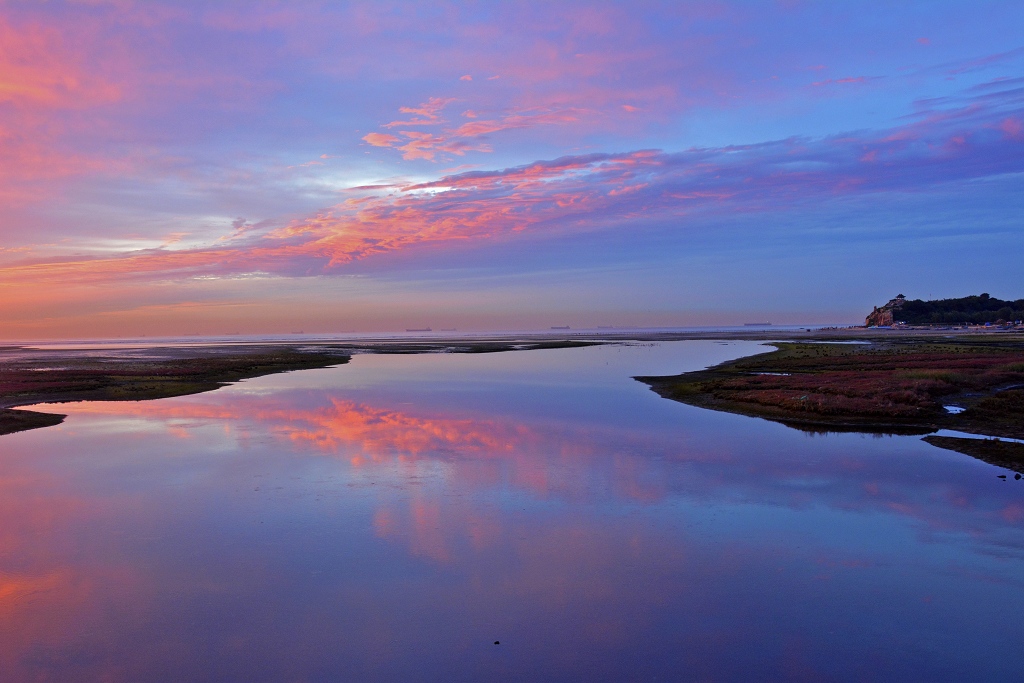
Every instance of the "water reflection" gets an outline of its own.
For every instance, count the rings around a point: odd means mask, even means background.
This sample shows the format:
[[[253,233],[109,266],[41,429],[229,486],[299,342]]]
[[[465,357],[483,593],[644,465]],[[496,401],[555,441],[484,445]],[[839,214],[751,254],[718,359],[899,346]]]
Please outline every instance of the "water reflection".
[[[61,427],[3,437],[0,484],[0,667],[11,680],[893,680],[1013,679],[1024,658],[1016,653],[1024,595],[1024,486],[995,479],[996,468],[906,437],[874,439],[845,433],[812,438],[768,422],[703,411],[663,400],[627,380],[642,371],[644,349],[586,349],[488,358],[365,358],[341,368],[260,379],[212,393],[153,402],[74,404]],[[702,361],[706,350],[681,344],[664,351],[679,370]],[[507,371],[520,362],[545,372]]]

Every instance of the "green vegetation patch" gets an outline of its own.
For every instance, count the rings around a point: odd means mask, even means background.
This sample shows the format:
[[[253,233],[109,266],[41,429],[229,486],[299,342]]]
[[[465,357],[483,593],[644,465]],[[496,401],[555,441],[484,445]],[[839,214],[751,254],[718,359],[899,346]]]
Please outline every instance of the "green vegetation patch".
[[[53,425],[62,421],[64,416],[9,409],[20,405],[77,401],[144,400],[192,394],[213,390],[231,382],[286,371],[327,367],[348,362],[349,354],[333,350],[309,352],[292,349],[260,348],[226,352],[219,349],[195,352],[195,357],[142,360],[135,358],[63,358],[52,368],[46,354],[6,362],[0,366],[0,434]]]
[[[24,410],[0,409],[0,435],[60,424],[65,419],[65,415],[43,413]]]
[[[1024,320],[1024,299],[1014,300],[1003,300],[984,294],[960,298],[926,301],[918,299],[906,301],[893,311],[894,318],[909,324],[980,324]]]

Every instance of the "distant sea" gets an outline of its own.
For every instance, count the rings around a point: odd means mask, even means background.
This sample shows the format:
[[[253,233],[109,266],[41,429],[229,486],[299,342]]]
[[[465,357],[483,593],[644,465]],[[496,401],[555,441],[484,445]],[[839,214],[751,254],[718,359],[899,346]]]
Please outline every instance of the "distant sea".
[[[150,336],[106,338],[56,339],[40,339],[0,342],[0,346],[7,345],[52,350],[96,349],[101,348],[130,348],[160,346],[204,346],[238,344],[271,344],[334,343],[420,339],[479,339],[521,337],[555,337],[578,336],[584,338],[620,337],[629,335],[707,333],[721,332],[725,333],[763,331],[782,332],[852,327],[853,323],[834,324],[753,326],[749,325],[670,327],[600,327],[520,329],[477,331],[455,331],[449,330],[417,331],[268,334],[245,335],[241,334],[215,335]]]

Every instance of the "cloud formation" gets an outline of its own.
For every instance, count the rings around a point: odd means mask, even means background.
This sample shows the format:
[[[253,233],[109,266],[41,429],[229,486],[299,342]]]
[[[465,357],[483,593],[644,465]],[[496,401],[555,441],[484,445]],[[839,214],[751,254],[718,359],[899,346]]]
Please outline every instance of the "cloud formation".
[[[1017,90],[1024,56],[1015,27],[1024,22],[1024,9],[997,3],[983,8],[915,2],[882,20],[853,8],[797,3],[759,5],[716,0],[632,6],[611,2],[476,4],[351,2],[342,4],[68,2],[0,3],[0,280],[34,302],[45,293],[36,283],[101,283],[109,304],[119,281],[161,283],[160,302],[188,300],[180,282],[265,275],[304,277],[374,271],[402,278],[406,264],[429,265],[433,256],[466,270],[491,268],[493,257],[464,247],[557,238],[563,261],[590,253],[590,268],[619,258],[589,236],[615,230],[621,243],[632,239],[637,258],[664,259],[645,237],[647,228],[699,233],[699,215],[752,215],[772,211],[876,192],[916,192],[1013,170],[1024,127]],[[1007,222],[1015,212],[1014,198],[1008,193],[992,203]],[[265,294],[251,286],[248,305],[266,304]],[[231,224],[239,215],[250,219],[242,230]]]
[[[401,107],[400,112],[416,114],[420,117],[404,121],[392,121],[381,126],[386,129],[416,126],[430,126],[439,127],[434,133],[401,129],[398,137],[392,134],[374,132],[363,136],[362,140],[375,147],[389,147],[400,151],[405,160],[415,160],[438,161],[437,156],[444,153],[461,156],[471,151],[490,152],[493,148],[484,140],[491,134],[507,130],[577,123],[588,113],[583,110],[568,108],[550,110],[536,109],[498,112],[485,119],[480,112],[473,110],[463,111],[462,116],[471,120],[453,127],[441,116],[443,109],[456,99],[432,98],[427,102],[415,107]],[[627,111],[637,111],[637,108],[624,105]]]
[[[939,185],[1024,171],[1024,88],[985,91],[954,108],[923,108],[912,122],[897,128],[817,138],[793,138],[766,143],[668,152],[654,150],[569,156],[496,171],[471,171],[384,191],[372,190],[316,214],[275,229],[243,232],[210,248],[161,248],[112,257],[25,264],[0,270],[2,279],[102,281],[114,277],[173,279],[258,272],[294,276],[342,273],[350,263],[388,253],[456,243],[485,243],[526,233],[551,237],[619,229],[636,230],[653,223],[675,222],[678,230],[687,230],[687,215],[775,211],[839,197],[898,192],[921,192]]]
[[[79,42],[59,28],[34,23],[14,24],[0,13],[0,201],[15,202],[32,195],[25,187],[26,181],[51,179],[98,169],[103,165],[99,160],[61,152],[57,143],[63,131],[59,116],[117,102],[123,96],[123,88],[111,74],[89,67],[86,57],[88,52]]]

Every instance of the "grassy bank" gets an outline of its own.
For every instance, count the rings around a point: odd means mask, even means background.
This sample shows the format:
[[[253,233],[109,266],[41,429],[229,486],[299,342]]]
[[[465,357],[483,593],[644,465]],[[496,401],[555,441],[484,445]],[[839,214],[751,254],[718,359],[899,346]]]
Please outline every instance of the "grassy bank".
[[[1024,472],[1024,444],[1002,441],[998,439],[971,439],[933,435],[924,437],[924,441],[938,447],[956,451],[979,459],[993,465],[1011,470],[1017,473],[1018,479]]]
[[[12,409],[16,406],[76,401],[146,400],[206,392],[239,380],[293,370],[328,367],[349,361],[349,354],[331,350],[305,352],[292,349],[242,349],[230,350],[205,349],[196,351],[153,357],[106,357],[24,353],[0,364],[0,435],[60,423],[64,416],[60,415]]]
[[[1024,438],[1024,340],[1012,337],[972,339],[911,338],[861,345],[844,344],[774,343],[775,351],[725,363],[706,370],[667,377],[637,377],[664,397],[697,406],[765,418],[808,431],[852,431],[925,434],[945,428],[989,436]],[[948,404],[964,409],[956,415],[946,410]]]
[[[487,339],[481,340],[412,340],[291,345],[225,345],[141,348],[116,350],[90,349],[47,351],[0,346],[0,435],[58,424],[64,419],[63,415],[13,409],[18,406],[78,401],[148,400],[199,393],[216,389],[232,382],[287,371],[327,367],[347,363],[353,353],[413,354],[418,353],[489,353],[513,350],[555,349],[588,346],[599,342],[561,339]]]

